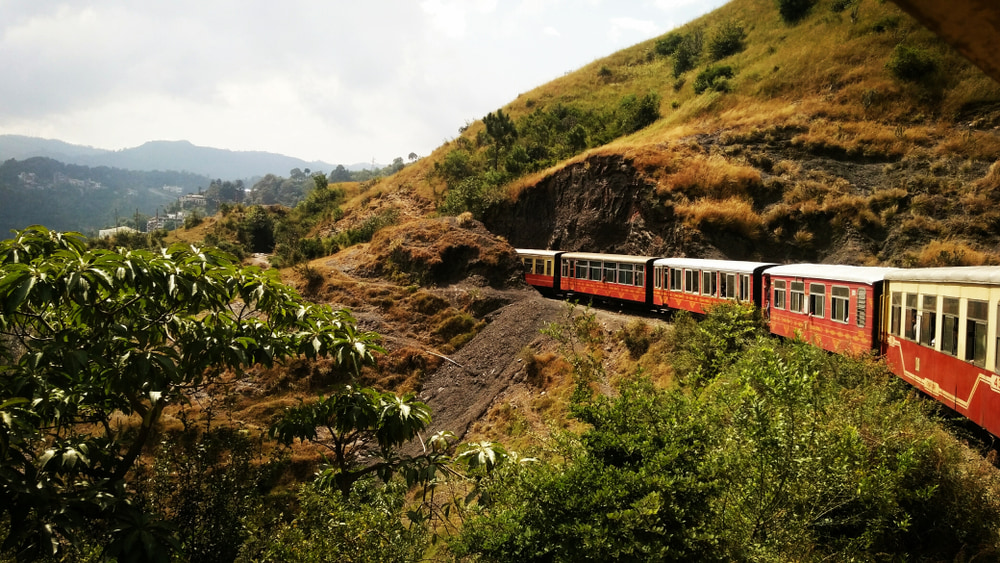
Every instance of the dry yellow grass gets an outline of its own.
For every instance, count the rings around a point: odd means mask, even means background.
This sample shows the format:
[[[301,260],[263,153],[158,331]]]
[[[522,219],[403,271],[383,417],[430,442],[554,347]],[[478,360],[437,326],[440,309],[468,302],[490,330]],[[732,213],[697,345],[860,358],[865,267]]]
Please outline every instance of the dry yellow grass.
[[[935,240],[926,245],[911,257],[912,265],[918,267],[967,266],[975,266],[997,263],[997,256],[976,250],[964,242],[952,240]]]
[[[734,232],[751,239],[757,239],[764,229],[764,222],[762,218],[753,208],[750,202],[740,197],[731,197],[723,200],[703,198],[690,203],[677,204],[674,208],[677,215],[683,218],[686,225],[701,230],[720,230]]]

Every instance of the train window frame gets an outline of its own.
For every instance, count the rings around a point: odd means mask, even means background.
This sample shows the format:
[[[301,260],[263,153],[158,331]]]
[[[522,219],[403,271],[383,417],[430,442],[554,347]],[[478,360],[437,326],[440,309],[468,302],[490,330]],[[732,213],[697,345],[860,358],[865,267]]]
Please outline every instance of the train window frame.
[[[645,287],[645,264],[635,264],[633,270],[633,286],[638,287]]]
[[[805,285],[804,281],[791,281],[790,284],[789,307],[789,311],[801,314],[805,312]]]
[[[867,303],[867,288],[862,287],[857,288],[856,309],[856,326],[863,329],[866,325]]]
[[[809,315],[815,318],[825,318],[825,310],[826,288],[825,284],[817,283],[809,283],[809,290],[808,303],[809,311]]]
[[[978,367],[985,367],[988,342],[988,301],[970,299],[966,300],[966,342],[964,360]],[[973,310],[982,308],[981,312]],[[973,317],[973,314],[982,315]]]
[[[546,267],[546,276],[552,277],[553,273],[553,260],[549,259],[545,261]]]
[[[890,326],[890,333],[896,336],[902,336],[902,292],[892,292],[891,297]]]
[[[566,260],[561,260],[561,277],[568,278],[570,269],[570,261]]]
[[[745,302],[749,302],[752,298],[751,283],[749,274],[741,274],[739,277],[739,300]]]
[[[849,323],[850,295],[851,292],[850,287],[833,285],[831,288],[831,320],[837,322],[845,324]]]
[[[596,281],[600,282],[602,278],[604,269],[603,262],[591,260],[589,262],[589,266],[588,279],[591,281]]]
[[[786,308],[787,288],[786,280],[774,280],[772,290],[772,306],[776,309],[783,310]]]
[[[634,279],[634,267],[632,264],[620,263],[618,265],[618,276],[617,283],[625,285],[633,285]]]
[[[684,277],[682,268],[670,268],[670,290],[675,291],[683,291],[683,279]],[[676,283],[675,280],[675,273],[676,275]]]
[[[700,279],[701,275],[700,270],[694,269],[685,269],[685,293],[698,294],[700,291]]]
[[[918,341],[921,345],[934,348],[937,341],[936,333],[938,310],[938,302],[937,295],[921,295],[920,298]]]
[[[701,289],[703,295],[715,297],[718,295],[718,279],[715,271],[709,270],[702,270],[702,285]]]
[[[577,260],[575,264],[575,279],[584,280],[589,279],[589,261],[585,260]]]
[[[906,293],[904,298],[903,311],[904,318],[903,327],[903,337],[911,341],[917,341],[917,322],[918,316],[917,299],[917,295],[912,293]]]
[[[617,275],[618,267],[618,263],[608,261],[604,261],[600,282],[605,283],[618,283]]]
[[[940,351],[945,353],[954,357],[958,357],[958,345],[960,326],[960,299],[956,297],[943,296],[941,308],[942,323],[941,344]]]
[[[737,297],[737,275],[734,273],[729,273],[728,272],[720,274],[720,282],[722,282],[722,286],[720,288],[720,297],[735,300]]]
[[[535,264],[534,273],[537,275],[545,275],[545,261],[540,258],[535,260]]]

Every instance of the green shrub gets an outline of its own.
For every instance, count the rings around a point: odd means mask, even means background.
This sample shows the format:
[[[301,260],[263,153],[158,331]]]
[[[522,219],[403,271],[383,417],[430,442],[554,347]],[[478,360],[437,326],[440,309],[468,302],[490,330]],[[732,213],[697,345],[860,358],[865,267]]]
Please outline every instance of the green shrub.
[[[655,45],[655,52],[660,55],[665,56],[670,56],[676,51],[685,38],[682,35],[677,33],[670,33],[658,40]]]
[[[709,89],[722,92],[729,92],[729,87],[727,79],[732,78],[734,74],[732,68],[726,65],[710,66],[701,71],[697,76],[693,86],[695,93],[700,94]]]
[[[673,67],[673,76],[676,78],[695,67],[703,49],[703,31],[700,29],[696,29],[691,32],[683,36],[683,40],[678,45],[673,54],[674,58]]]
[[[776,0],[781,18],[787,23],[793,24],[796,23],[805,17],[814,5],[816,0]]]
[[[938,63],[935,57],[925,50],[900,44],[894,48],[885,66],[893,76],[901,80],[912,82],[925,82],[938,70]]]
[[[639,99],[633,94],[626,95],[620,100],[618,109],[616,114],[622,134],[629,134],[644,128],[659,119],[660,115],[659,109],[660,101],[660,96],[653,91]]]
[[[745,47],[744,42],[746,35],[744,28],[740,23],[732,21],[727,21],[720,26],[709,42],[709,54],[712,60],[716,61],[743,51]]]

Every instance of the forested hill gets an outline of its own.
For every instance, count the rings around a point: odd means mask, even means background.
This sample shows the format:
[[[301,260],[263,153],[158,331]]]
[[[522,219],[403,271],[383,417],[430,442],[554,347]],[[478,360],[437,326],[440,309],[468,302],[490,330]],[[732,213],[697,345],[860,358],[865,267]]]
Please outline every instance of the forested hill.
[[[468,126],[429,157],[383,181],[380,192],[407,191],[434,203],[438,214],[470,212],[516,245],[643,254],[914,265],[997,262],[1000,191],[1000,86],[893,4],[871,0],[734,0],[720,9],[659,37],[617,52],[526,93]],[[367,211],[344,214],[345,228],[364,221]],[[329,218],[316,226],[317,233],[338,229]]]
[[[41,224],[55,230],[70,230],[96,234],[97,229],[115,226],[117,214],[122,224],[138,213],[143,216],[154,215],[159,207],[175,202],[179,195],[193,192],[210,184],[211,178],[190,173],[150,171],[134,171],[103,167],[91,167],[66,164],[47,158],[38,157],[21,161],[10,159],[0,165],[0,233],[7,237],[11,229],[20,229],[33,224]]]

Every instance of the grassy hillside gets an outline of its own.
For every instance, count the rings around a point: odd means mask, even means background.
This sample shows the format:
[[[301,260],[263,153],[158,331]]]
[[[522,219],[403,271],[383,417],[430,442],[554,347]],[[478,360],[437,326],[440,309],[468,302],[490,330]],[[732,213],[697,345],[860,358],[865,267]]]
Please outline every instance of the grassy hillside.
[[[994,164],[1000,157],[1000,86],[892,4],[868,0],[822,0],[796,23],[784,22],[774,1],[737,0],[668,34],[615,53],[519,96],[500,110],[515,124],[519,136],[506,146],[494,140],[480,120],[428,157],[375,186],[376,193],[402,192],[433,203],[441,215],[470,211],[481,218],[503,201],[516,202],[567,167],[581,167],[583,175],[594,158],[614,157],[631,166],[648,191],[646,213],[666,213],[692,244],[673,248],[639,248],[635,251],[727,254],[723,237],[745,237],[770,259],[844,259],[862,263],[927,264],[995,262],[996,190],[1000,177]],[[363,219],[364,211],[351,212],[343,217],[349,224]],[[532,213],[516,206],[506,213]],[[525,241],[545,247],[551,240]]]

